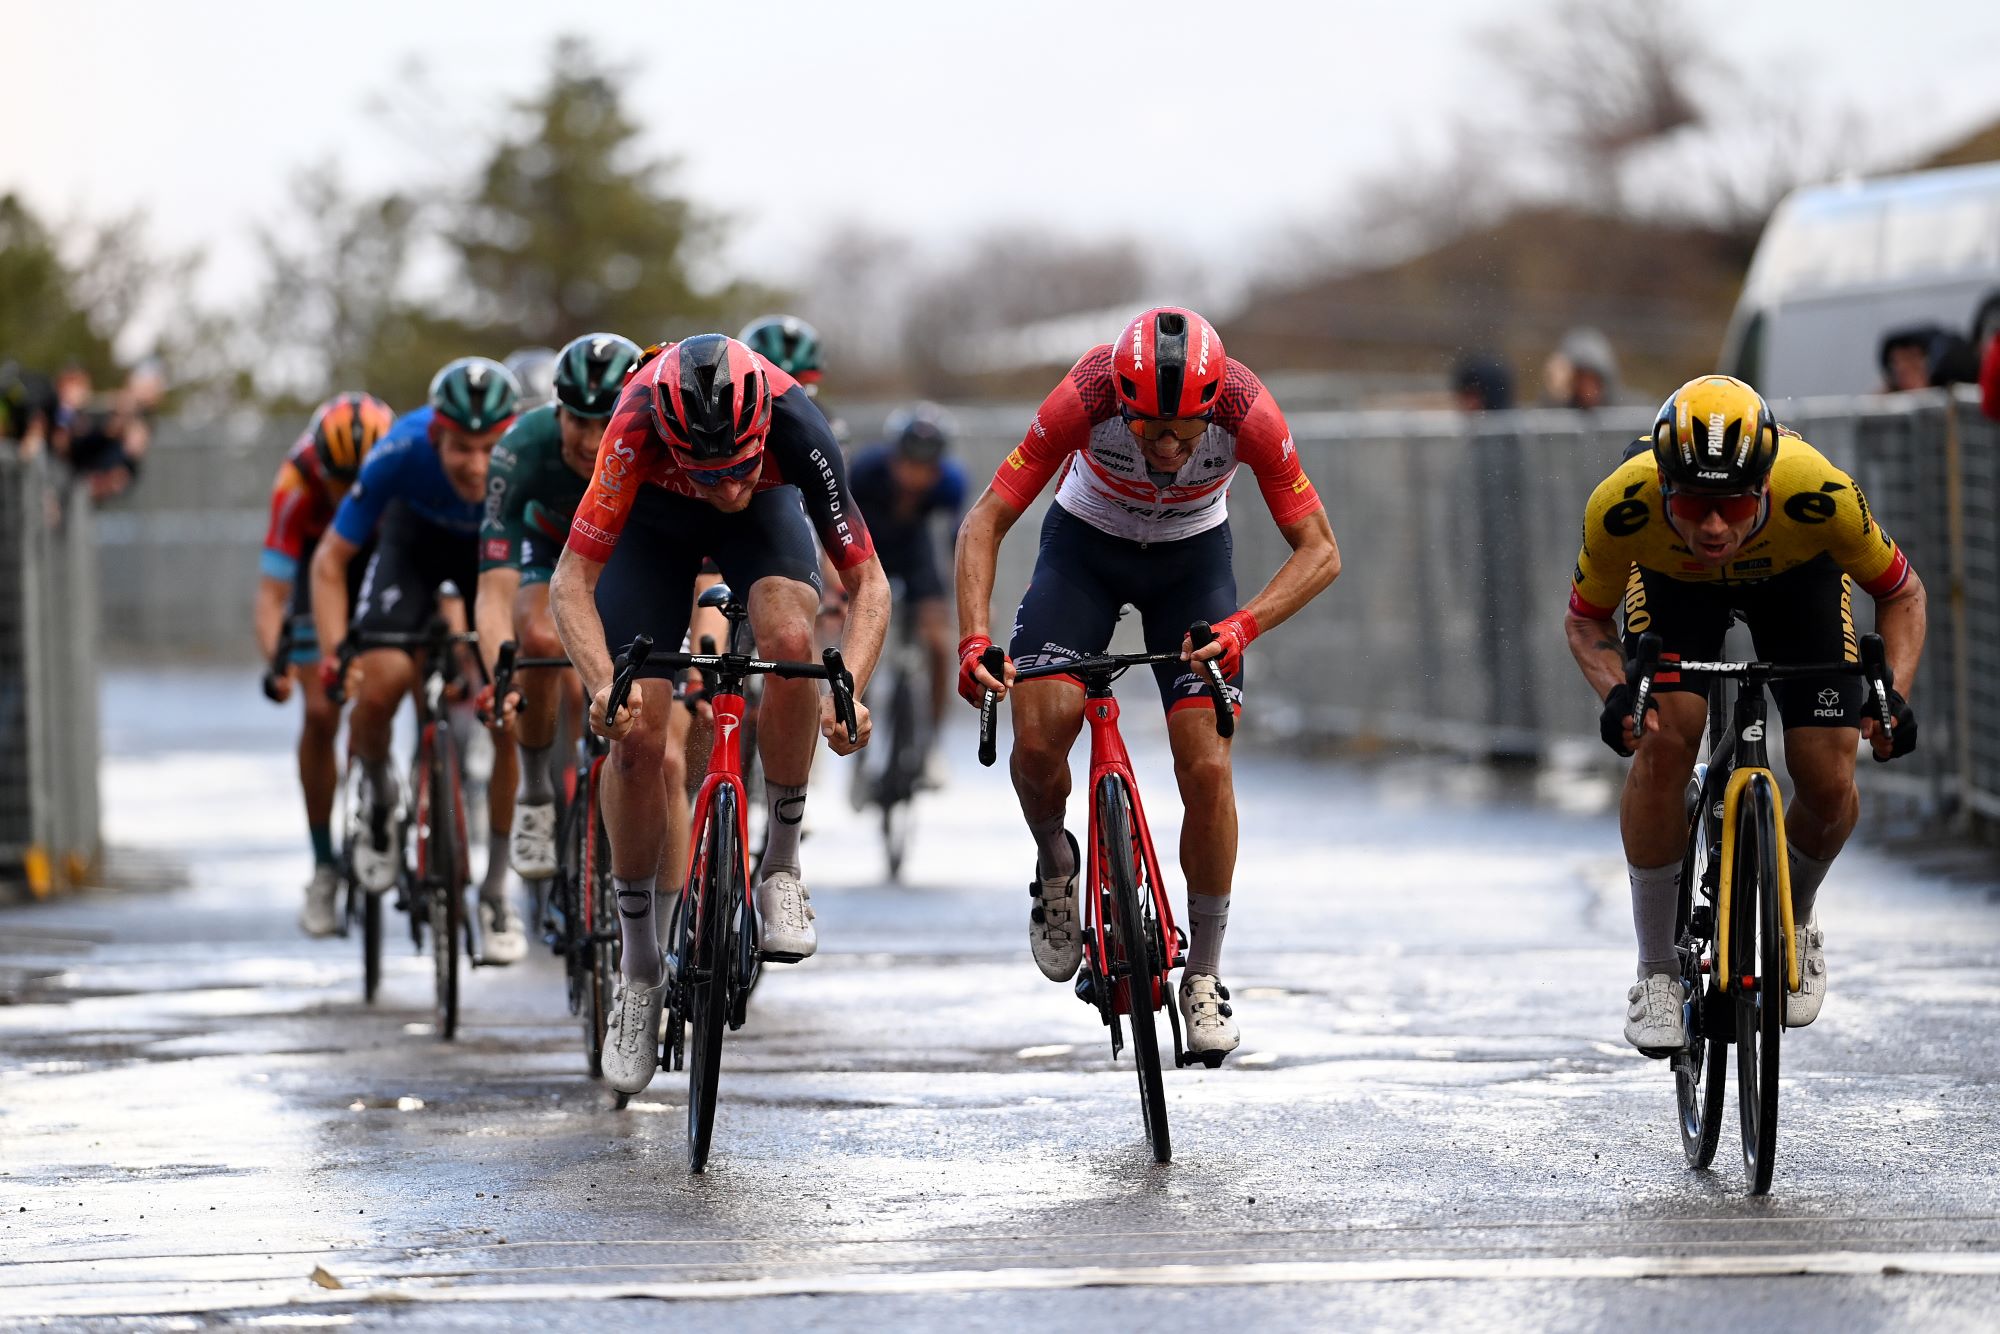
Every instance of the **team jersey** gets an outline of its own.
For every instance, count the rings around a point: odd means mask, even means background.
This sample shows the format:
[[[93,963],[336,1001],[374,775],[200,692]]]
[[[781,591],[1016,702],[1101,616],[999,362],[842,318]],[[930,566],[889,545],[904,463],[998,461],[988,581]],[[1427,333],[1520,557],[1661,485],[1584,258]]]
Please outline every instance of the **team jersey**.
[[[292,446],[280,466],[272,490],[269,522],[260,561],[262,575],[288,583],[296,582],[299,566],[330,524],[336,507],[316,452],[310,430]]]
[[[1238,464],[1249,465],[1277,524],[1288,525],[1322,508],[1320,500],[1301,466],[1291,433],[1271,394],[1248,368],[1229,358],[1211,423],[1176,474],[1151,473],[1137,440],[1120,416],[1113,385],[1112,346],[1105,343],[1086,354],[1041,405],[1023,441],[1000,466],[993,480],[994,490],[1017,509],[1025,510],[1059,469],[1062,473],[1054,501],[1073,515],[1114,536],[1143,541],[1175,540],[1197,534],[1226,522],[1228,492]]]
[[[877,443],[855,453],[850,470],[852,492],[868,522],[878,547],[887,548],[926,528],[931,515],[942,515],[955,522],[964,507],[967,485],[964,469],[955,458],[941,458],[939,476],[931,488],[907,504],[895,482],[892,466],[897,451],[889,443]]]
[[[1906,557],[1873,517],[1865,496],[1853,480],[1798,435],[1782,430],[1761,520],[1741,550],[1719,568],[1697,560],[1663,507],[1657,468],[1650,450],[1635,454],[1596,488],[1588,504],[1569,604],[1572,615],[1595,620],[1608,620],[1624,594],[1634,566],[1685,582],[1735,584],[1767,579],[1827,555],[1870,595],[1883,598],[1902,586],[1911,571]]]
[[[795,484],[825,552],[839,570],[851,569],[872,557],[875,550],[860,509],[851,492],[844,460],[826,419],[794,378],[758,354],[775,398],[757,491]],[[598,564],[609,560],[641,486],[652,485],[697,499],[701,498],[654,426],[652,404],[656,376],[667,359],[663,352],[632,374],[604,434],[590,485],[571,523],[567,546]]]
[[[480,534],[480,572],[488,569],[550,563],[566,539],[571,520],[590,482],[578,474],[563,460],[561,433],[555,404],[547,404],[521,415],[498,442],[492,454]]]
[[[475,538],[482,518],[482,505],[462,499],[450,484],[429,434],[435,410],[427,405],[402,416],[368,454],[356,482],[335,513],[332,527],[342,538],[358,546],[368,541],[390,501],[401,500],[418,517],[449,532]]]

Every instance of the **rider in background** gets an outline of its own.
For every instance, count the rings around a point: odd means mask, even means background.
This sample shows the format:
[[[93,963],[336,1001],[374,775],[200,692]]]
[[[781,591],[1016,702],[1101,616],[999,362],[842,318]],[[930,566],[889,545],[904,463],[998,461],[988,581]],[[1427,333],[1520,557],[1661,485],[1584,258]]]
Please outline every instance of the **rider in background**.
[[[1686,1046],[1686,1035],[1675,929],[1687,824],[1686,791],[1707,722],[1706,678],[1672,671],[1675,660],[1716,661],[1736,610],[1745,614],[1759,657],[1779,664],[1859,660],[1851,606],[1853,582],[1872,596],[1889,669],[1905,689],[1913,682],[1925,637],[1926,594],[1916,571],[1877,522],[1855,481],[1796,434],[1779,426],[1761,395],[1740,379],[1712,374],[1689,381],[1663,403],[1652,431],[1590,497],[1565,626],[1573,658],[1604,702],[1599,731],[1616,754],[1634,757],[1621,798],[1620,818],[1638,947],[1637,982],[1629,988],[1625,1038],[1645,1054],[1664,1058]],[[1801,990],[1786,996],[1785,1024],[1810,1025],[1822,1006],[1828,979],[1816,907],[1817,890],[1859,817],[1854,776],[1857,742],[1866,738],[1879,758],[1907,754],[1918,740],[1915,714],[1892,688],[1893,742],[1866,713],[1867,686],[1845,675],[1774,681],[1793,793],[1784,813]],[[1634,736],[1625,661],[1648,630],[1662,639],[1662,655],[1641,738]],[[1625,642],[1611,623],[1622,600]]]
[[[947,594],[939,551],[939,518],[947,532],[957,528],[966,502],[967,484],[963,466],[948,454],[956,427],[949,414],[934,404],[922,403],[892,413],[885,426],[884,439],[857,452],[850,461],[850,479],[855,498],[865,515],[886,574],[902,584],[900,596],[910,611],[931,665],[931,718],[933,733],[942,720],[946,701],[955,675]],[[934,749],[926,761],[926,781],[939,786],[939,753]]]
[[[272,660],[289,621],[291,642],[288,672],[273,682],[279,701],[289,699],[295,683],[305,705],[297,758],[315,866],[307,887],[299,924],[309,936],[327,936],[338,928],[335,907],[339,876],[330,825],[338,774],[336,747],[340,712],[321,685],[316,664],[321,656],[313,628],[310,578],[300,577],[373,446],[391,430],[395,416],[387,404],[366,393],[342,393],[321,405],[280,466],[272,491],[269,527],[264,541],[253,621],[264,661]],[[347,595],[358,592],[360,564],[349,569]]]
[[[513,638],[522,657],[562,657],[563,649],[549,605],[548,585],[576,509],[588,488],[600,441],[626,377],[641,357],[639,345],[616,334],[594,333],[570,341],[556,357],[552,380],[554,401],[519,415],[493,449],[480,532],[477,621],[489,678],[502,643]],[[556,795],[562,764],[557,745],[564,694],[577,695],[574,673],[537,670],[520,674],[518,713],[508,700],[484,711],[497,727],[511,728],[520,748],[521,776],[512,830],[511,865],[525,880],[545,880],[556,873]],[[679,846],[684,859],[685,812],[677,823]]]
[[[556,380],[559,354],[557,350],[545,347],[522,347],[508,354],[502,363],[515,378],[520,389],[519,410],[524,413],[553,402],[556,396]]]
[[[1217,660],[1240,711],[1244,650],[1260,633],[1287,620],[1333,581],[1341,566],[1324,507],[1302,469],[1283,414],[1255,374],[1227,356],[1213,327],[1191,310],[1168,307],[1146,311],[1115,342],[1088,351],[1048,398],[963,523],[957,549],[961,694],[975,705],[986,688],[1007,695],[1016,666],[1058,662],[1104,652],[1126,604],[1140,610],[1148,651],[1180,650],[1182,662],[1154,667],[1185,812],[1180,852],[1187,884],[1191,941],[1178,998],[1191,1052],[1230,1052],[1240,1039],[1218,970],[1236,859],[1237,831],[1230,742],[1216,734],[1201,661]],[[1079,967],[1083,943],[1076,895],[1081,856],[1063,821],[1072,782],[1068,757],[1083,722],[1084,692],[1073,678],[1053,677],[1022,683],[1013,703],[1012,778],[1039,856],[1031,888],[1030,948],[1047,978],[1066,981]],[[1049,481],[1060,474],[1058,489],[1043,524],[1037,565],[1016,617],[1003,682],[988,675],[980,661],[990,641],[990,605],[999,543]],[[1238,607],[1226,497],[1238,464],[1247,464],[1292,554],[1255,598]],[[1214,641],[1196,650],[1185,633],[1197,619],[1213,624]]]
[[[321,644],[339,645],[350,632],[347,573],[362,545],[376,538],[351,623],[355,631],[419,633],[438,610],[456,632],[466,630],[464,596],[477,590],[478,539],[490,454],[517,411],[519,388],[500,362],[469,356],[449,363],[432,379],[427,405],[403,416],[371,454],[316,553],[312,567],[314,615]],[[404,864],[393,812],[402,795],[389,750],[395,714],[419,677],[415,656],[401,649],[374,649],[359,655],[344,688],[352,703],[348,729],[350,754],[363,766],[365,798],[358,803],[349,843],[354,874],[365,889],[377,893],[393,888]],[[521,919],[507,901],[508,844],[516,779],[514,745],[497,736],[488,795],[491,841],[478,904],[484,960],[511,964],[526,951]],[[338,663],[330,656],[321,660],[322,684],[331,687]]]

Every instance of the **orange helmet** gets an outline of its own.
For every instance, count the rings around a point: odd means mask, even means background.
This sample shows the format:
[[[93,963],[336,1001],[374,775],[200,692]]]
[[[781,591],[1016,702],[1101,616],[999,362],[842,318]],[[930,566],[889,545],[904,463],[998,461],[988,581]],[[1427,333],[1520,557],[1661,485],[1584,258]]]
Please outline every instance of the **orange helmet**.
[[[367,393],[351,392],[338,395],[321,405],[314,415],[310,428],[315,452],[324,476],[351,482],[357,475],[369,451],[390,429],[394,422],[394,413],[385,402]]]

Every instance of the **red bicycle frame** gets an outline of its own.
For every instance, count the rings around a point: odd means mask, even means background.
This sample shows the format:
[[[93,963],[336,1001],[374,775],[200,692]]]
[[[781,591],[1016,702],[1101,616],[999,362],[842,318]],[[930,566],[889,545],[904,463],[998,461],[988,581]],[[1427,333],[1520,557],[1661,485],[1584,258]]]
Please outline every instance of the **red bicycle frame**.
[[[1085,938],[1095,951],[1093,963],[1098,978],[1114,978],[1100,907],[1109,881],[1109,856],[1136,854],[1140,880],[1151,895],[1161,929],[1166,955],[1163,967],[1154,973],[1150,1009],[1163,1005],[1165,975],[1181,963],[1180,935],[1168,900],[1132,765],[1118,728],[1120,708],[1116,698],[1108,694],[1086,698],[1085,713],[1091,740],[1089,832],[1091,850],[1089,876],[1083,907]],[[1131,799],[1133,849],[1105,849],[1098,824],[1097,792],[1105,777],[1117,777]],[[1119,1013],[1130,1012],[1129,978],[1118,983],[1112,1006]]]
[[[750,893],[747,791],[742,778],[742,726],[747,703],[740,693],[718,692],[708,696],[713,718],[714,735],[707,770],[694,804],[695,820],[691,833],[685,892],[696,894],[695,940],[701,939],[700,928],[708,905],[700,898],[714,792],[723,785],[730,787],[736,796],[736,848],[742,863],[739,881],[743,887],[746,921],[756,921]]]

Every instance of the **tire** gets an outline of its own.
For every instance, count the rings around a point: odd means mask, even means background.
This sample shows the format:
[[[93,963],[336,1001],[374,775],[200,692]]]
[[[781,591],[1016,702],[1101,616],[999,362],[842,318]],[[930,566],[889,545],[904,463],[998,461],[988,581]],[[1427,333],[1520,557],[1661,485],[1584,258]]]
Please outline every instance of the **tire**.
[[[1773,794],[1768,780],[1760,776],[1748,782],[1738,805],[1735,884],[1732,893],[1731,965],[1736,1004],[1739,1121],[1749,1194],[1762,1195],[1769,1192],[1773,1174],[1777,1133],[1781,1033],[1786,992],[1785,948],[1780,917]],[[1741,988],[1743,979],[1754,974],[1755,989]]]
[[[348,892],[358,894],[363,958],[363,986],[364,1000],[371,1005],[375,1002],[381,981],[383,942],[383,914],[382,895],[370,893],[352,886]]]
[[[906,855],[911,824],[911,807],[924,764],[925,740],[919,710],[918,681],[908,652],[897,656],[890,694],[889,733],[885,762],[875,785],[875,797],[881,808],[880,826],[889,881],[898,883]]]
[[[1690,824],[1682,870],[1677,939],[1681,947],[1682,984],[1692,1002],[1687,1009],[1690,1026],[1688,1047],[1669,1062],[1674,1073],[1680,1134],[1689,1166],[1700,1171],[1710,1166],[1718,1145],[1727,1066],[1725,1042],[1704,1038],[1705,980],[1700,967],[1703,958],[1712,957],[1713,941],[1693,935],[1691,928],[1692,909],[1697,887],[1709,860],[1705,801],[1690,804]]]
[[[464,935],[464,898],[466,851],[460,842],[463,827],[454,736],[442,721],[430,724],[424,799],[419,806],[420,875],[424,880],[434,966],[434,1019],[437,1036],[444,1041],[455,1040],[459,1018],[460,942]]]
[[[704,1172],[712,1143],[723,1031],[730,1007],[731,922],[740,921],[745,897],[738,837],[736,793],[725,783],[715,789],[705,820],[698,921],[699,944],[686,984],[692,1033],[687,1060],[689,1083],[687,1136],[689,1172]]]
[[[1101,838],[1115,915],[1113,928],[1116,957],[1124,960],[1132,1045],[1138,1076],[1143,1124],[1157,1163],[1171,1160],[1171,1141],[1165,1106],[1164,1083],[1155,1018],[1161,997],[1155,994],[1155,982],[1164,990],[1159,925],[1148,892],[1143,892],[1139,883],[1128,793],[1119,779],[1108,775],[1098,786],[1096,824]]]
[[[593,1078],[602,1078],[603,1045],[620,965],[615,888],[612,882],[608,836],[602,820],[600,797],[602,761],[596,762],[589,776],[587,800],[577,825],[581,871],[578,892],[581,911],[576,937],[576,951],[571,956],[579,973],[582,996],[580,1009],[588,1070]]]

